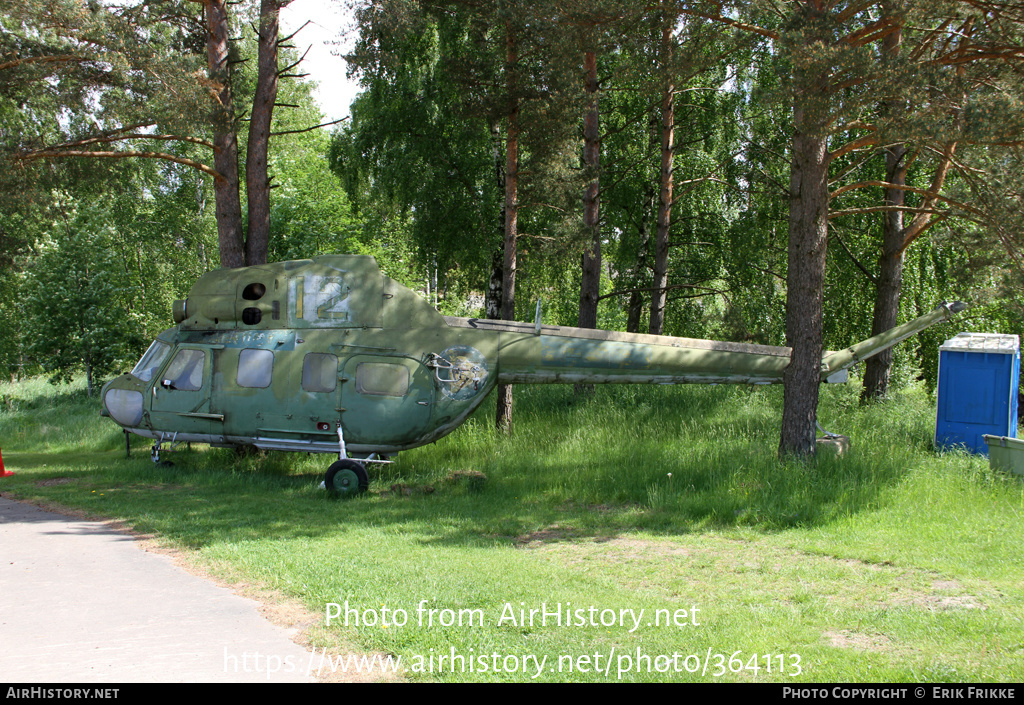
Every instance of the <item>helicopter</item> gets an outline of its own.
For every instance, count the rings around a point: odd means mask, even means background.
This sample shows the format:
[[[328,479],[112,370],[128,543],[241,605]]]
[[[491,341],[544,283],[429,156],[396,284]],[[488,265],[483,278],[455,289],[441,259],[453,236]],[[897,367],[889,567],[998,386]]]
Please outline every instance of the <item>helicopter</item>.
[[[326,255],[313,258],[207,272],[196,281],[186,299],[173,302],[174,327],[160,333],[132,370],[106,383],[101,393],[105,413],[127,432],[155,440],[152,459],[182,443],[198,442],[220,447],[337,454],[338,458],[325,472],[323,486],[334,495],[355,495],[368,489],[367,463],[388,462],[398,452],[435,442],[463,424],[497,384],[577,383],[722,384],[779,384],[790,358],[790,348],[543,325],[539,300],[534,323],[443,316],[415,292],[383,274],[373,256]],[[820,381],[841,381],[849,367],[966,308],[962,302],[944,303],[928,314],[844,350],[824,354]]]

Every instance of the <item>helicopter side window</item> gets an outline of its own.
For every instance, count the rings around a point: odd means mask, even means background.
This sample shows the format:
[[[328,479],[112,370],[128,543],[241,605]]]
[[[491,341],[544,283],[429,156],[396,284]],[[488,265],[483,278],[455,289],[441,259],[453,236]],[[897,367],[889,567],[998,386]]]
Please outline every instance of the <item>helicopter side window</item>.
[[[359,393],[369,395],[402,397],[408,392],[410,380],[409,369],[403,365],[390,363],[360,363],[357,368],[356,375],[356,388]]]
[[[159,367],[163,364],[172,347],[168,344],[158,340],[153,342],[131,372],[132,375],[143,381],[150,381]]]
[[[238,365],[237,382],[239,386],[251,388],[265,388],[270,386],[274,356],[271,350],[245,349],[240,352]]]
[[[333,392],[337,384],[338,358],[334,354],[314,353],[308,353],[304,359],[302,378],[302,388],[309,392]]]
[[[168,367],[163,376],[165,387],[178,390],[193,391],[201,389],[202,385],[205,359],[205,351],[196,349],[183,349],[178,352]]]

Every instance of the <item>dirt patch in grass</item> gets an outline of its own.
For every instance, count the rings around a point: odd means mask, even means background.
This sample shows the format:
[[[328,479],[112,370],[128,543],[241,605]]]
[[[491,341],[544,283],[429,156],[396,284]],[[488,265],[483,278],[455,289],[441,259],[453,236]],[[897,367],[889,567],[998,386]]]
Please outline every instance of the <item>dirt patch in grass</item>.
[[[401,496],[407,496],[433,494],[436,489],[430,485],[423,485],[419,486],[400,483],[390,485],[390,491],[380,493],[380,497]]]
[[[954,580],[940,579],[932,582],[930,591],[924,593],[916,592],[908,595],[901,601],[905,604],[935,611],[941,611],[965,609],[988,609],[979,597],[967,593],[964,587]]]
[[[665,541],[661,541],[631,537],[618,536],[606,538],[599,537],[594,539],[595,543],[611,547],[615,550],[622,552],[621,559],[633,559],[654,556],[667,557],[690,556],[694,554],[691,548]]]
[[[925,596],[922,600],[915,603],[926,607],[930,609],[947,610],[964,609],[988,609],[983,605],[974,596],[968,595],[960,596]]]
[[[556,524],[544,529],[537,531],[521,535],[516,538],[516,545],[523,548],[537,548],[546,544],[565,542],[570,542],[581,538],[578,533],[571,529],[564,528]]]
[[[880,571],[894,567],[890,561],[872,562],[856,559],[831,559],[857,570]],[[812,554],[803,554],[806,555],[814,555]]]
[[[517,537],[517,545],[569,569],[599,566],[605,576],[614,579],[622,588],[651,590],[669,599],[676,595],[701,593],[707,601],[722,604],[736,602],[781,605],[799,605],[818,602],[822,607],[873,611],[907,607],[936,611],[986,608],[978,590],[969,590],[958,582],[923,569],[810,553],[757,540],[745,540],[709,534],[689,535],[678,540],[625,535],[607,537],[583,536],[571,529],[557,524]],[[851,646],[863,641],[850,637]]]
[[[879,634],[865,634],[845,630],[839,631],[825,631],[824,636],[832,646],[839,648],[846,648],[864,651],[881,652],[890,650],[893,642],[886,636]]]
[[[609,514],[615,512],[642,510],[643,506],[636,503],[631,503],[613,504],[609,503],[595,504],[587,504],[570,501],[565,501],[558,506],[559,510],[565,512],[569,512],[582,510],[590,513],[603,514]]]
[[[445,478],[444,482],[457,485],[462,484],[466,485],[467,487],[476,491],[482,490],[487,481],[487,476],[482,472],[475,470],[460,470],[452,472]]]
[[[34,484],[39,487],[55,486],[79,481],[81,478],[60,477],[37,481]]]

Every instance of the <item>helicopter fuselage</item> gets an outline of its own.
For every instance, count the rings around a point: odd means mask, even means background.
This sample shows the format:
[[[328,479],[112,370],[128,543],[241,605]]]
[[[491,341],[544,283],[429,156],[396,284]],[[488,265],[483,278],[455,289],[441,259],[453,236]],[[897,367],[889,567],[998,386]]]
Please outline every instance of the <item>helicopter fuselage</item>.
[[[185,301],[174,302],[174,320],[178,325],[161,333],[133,370],[110,381],[101,392],[106,411],[124,430],[162,442],[195,442],[270,450],[341,453],[342,458],[387,455],[436,441],[458,427],[499,383],[719,383],[780,384],[791,354],[788,348],[541,325],[539,310],[535,324],[445,317],[414,292],[382,274],[372,256],[323,256],[318,258],[211,272],[198,279]],[[821,380],[947,317],[963,306],[945,304],[929,314],[858,345],[823,357]]]

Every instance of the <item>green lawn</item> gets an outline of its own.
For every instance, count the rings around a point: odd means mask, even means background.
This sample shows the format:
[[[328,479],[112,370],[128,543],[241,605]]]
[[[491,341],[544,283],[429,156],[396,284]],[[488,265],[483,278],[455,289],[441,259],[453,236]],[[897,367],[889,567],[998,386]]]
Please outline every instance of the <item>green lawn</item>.
[[[822,388],[821,425],[852,437],[850,454],[807,465],[776,460],[781,389],[714,387],[599,387],[593,400],[577,402],[570,387],[517,388],[514,433],[504,438],[491,430],[492,405],[438,444],[402,454],[395,465],[375,469],[368,494],[348,501],[331,500],[317,487],[330,457],[274,454],[256,459],[201,447],[166,456],[174,467],[153,466],[142,438],[125,460],[122,434],[80,390],[35,381],[0,387],[0,450],[14,476],[0,480],[3,496],[69,507],[94,516],[115,518],[188,553],[191,561],[228,580],[255,584],[299,601],[322,618],[308,636],[316,648],[400,656],[407,679],[529,681],[1021,681],[1024,677],[1024,580],[1020,566],[1024,533],[1024,480],[991,472],[985,459],[931,451],[935,403],[917,388],[883,404],[860,408],[855,384]]]

